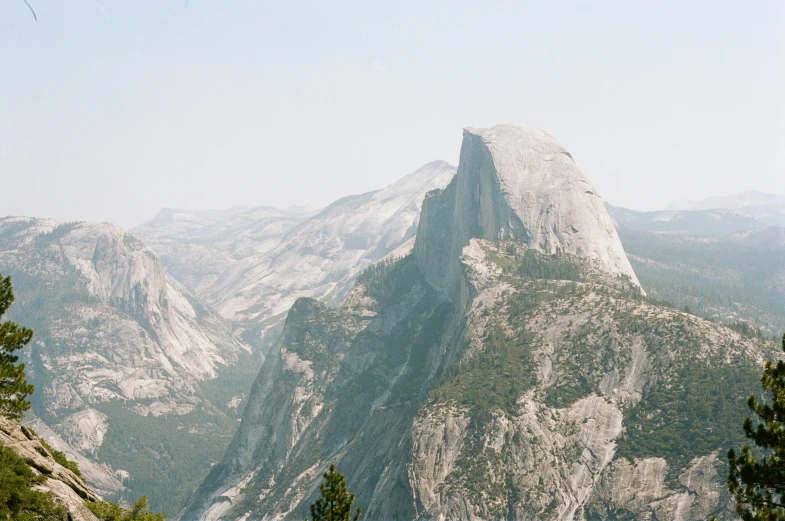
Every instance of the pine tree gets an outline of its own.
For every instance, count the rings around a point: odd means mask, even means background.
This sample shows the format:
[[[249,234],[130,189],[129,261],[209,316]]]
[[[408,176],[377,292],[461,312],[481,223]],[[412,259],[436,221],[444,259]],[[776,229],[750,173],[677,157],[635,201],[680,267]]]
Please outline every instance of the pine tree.
[[[335,465],[331,464],[328,472],[323,473],[324,483],[320,484],[319,489],[322,497],[310,506],[311,515],[312,521],[357,521],[362,511],[358,506],[353,517],[351,515],[351,509],[356,495],[347,491],[345,477],[341,474],[335,471]]]
[[[748,406],[758,417],[759,423],[754,427],[751,419],[747,418],[742,426],[746,436],[754,442],[758,449],[755,455],[748,445],[743,446],[739,455],[731,448],[728,452],[729,465],[728,484],[730,492],[735,495],[738,513],[744,521],[768,521],[785,520],[785,361],[780,360],[775,364],[767,360],[761,379],[764,389],[770,393],[770,403],[759,401],[752,395],[748,397]],[[783,334],[782,347],[785,352],[785,334]]]
[[[18,357],[12,353],[26,346],[32,339],[33,331],[24,327],[20,327],[15,323],[10,321],[0,322],[0,414],[13,419],[21,419],[25,411],[30,408],[30,402],[25,398],[34,391],[34,387],[25,380],[25,364],[17,364]],[[0,277],[0,320],[14,300],[10,277]]]

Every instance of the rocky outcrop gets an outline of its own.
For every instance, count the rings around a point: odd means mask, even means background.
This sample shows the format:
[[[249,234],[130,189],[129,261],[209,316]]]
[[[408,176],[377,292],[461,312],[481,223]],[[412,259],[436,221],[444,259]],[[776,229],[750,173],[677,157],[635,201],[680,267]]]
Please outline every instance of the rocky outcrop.
[[[442,191],[430,192],[425,200],[415,247],[417,258],[430,283],[450,295],[454,295],[460,278],[460,254],[471,238],[493,240],[515,238],[547,254],[570,253],[588,261],[599,270],[613,278],[621,276],[640,287],[611,220],[595,187],[581,171],[570,153],[548,132],[520,125],[500,125],[485,129],[465,128],[458,171],[450,185]]]
[[[593,282],[517,280],[509,276],[512,247],[472,239],[462,258],[469,304],[447,304],[424,281],[412,256],[392,266],[397,297],[383,297],[371,282],[361,282],[341,309],[331,310],[311,300],[299,300],[290,313],[280,346],[272,351],[256,383],[240,429],[226,455],[192,499],[182,519],[228,519],[261,516],[295,519],[306,513],[321,471],[332,461],[345,473],[368,519],[550,519],[554,520],[644,518],[696,520],[715,514],[728,519],[732,512],[717,451],[728,442],[724,438],[703,453],[688,449],[637,458],[628,457],[630,440],[642,428],[630,418],[656,416],[660,402],[647,402],[663,381],[692,388],[707,382],[690,380],[694,364],[710,364],[707,378],[755,381],[756,367],[769,352],[765,346],[712,323],[609,290]],[[474,377],[471,367],[484,368],[490,340],[504,324],[515,358],[500,362],[497,374]],[[484,406],[504,397],[507,378],[532,381],[511,405]],[[736,406],[739,425],[745,412],[742,394]],[[652,432],[640,443],[662,444]],[[516,370],[517,358],[530,356],[530,362]],[[732,377],[724,376],[723,366],[739,372]],[[526,341],[514,336],[527,331]]]
[[[167,277],[161,259],[139,239],[110,224],[64,223],[48,220],[11,217],[0,220],[0,232],[4,246],[0,251],[0,272],[12,275],[17,301],[10,312],[38,330],[32,348],[40,347],[41,362],[33,368],[33,376],[47,395],[47,406],[52,414],[81,410],[85,401],[117,399],[169,399],[174,392],[186,390],[198,381],[215,377],[218,366],[233,363],[239,352],[250,349],[232,333],[229,324],[203,307],[177,282]],[[93,423],[78,415],[73,423],[93,429]],[[34,312],[42,312],[36,299],[44,300],[46,315],[35,317]],[[82,436],[98,441],[95,433],[84,432]],[[36,328],[31,319],[46,321]]]
[[[254,516],[269,512],[289,512],[296,517],[305,513],[314,482],[331,459],[340,454],[344,467],[352,466],[353,490],[377,502],[364,507],[367,515],[406,518],[413,514],[407,485],[400,481],[406,474],[406,445],[402,443],[416,413],[424,381],[433,377],[440,360],[436,357],[428,358],[428,347],[435,329],[442,329],[449,309],[424,282],[413,262],[408,262],[398,288],[404,300],[389,313],[377,314],[378,300],[359,286],[347,300],[348,308],[331,309],[311,299],[299,299],[289,313],[281,339],[268,356],[252,390],[241,426],[223,460],[217,465],[191,499],[182,519],[223,519],[238,516],[238,505],[248,504]],[[362,375],[363,384],[346,380],[349,374]]]
[[[56,503],[65,507],[74,521],[99,521],[85,505],[85,501],[100,501],[99,497],[89,488],[81,478],[68,469],[57,463],[49,451],[29,428],[22,427],[17,423],[0,415],[0,445],[11,450],[24,459],[34,472],[47,476],[46,481],[35,488],[51,495]]]
[[[679,484],[683,487],[681,491],[676,492],[666,485],[664,478],[667,473],[667,462],[661,458],[647,458],[631,462],[625,459],[616,460],[606,469],[587,504],[586,510],[588,518],[601,519],[621,517],[630,511],[651,519],[662,519],[685,520],[706,518],[706,513],[716,510],[721,504],[729,502],[725,490],[716,486],[723,476],[724,465],[718,460],[716,452],[705,456],[695,458],[679,477]]]
[[[78,466],[82,475],[91,488],[100,496],[109,496],[121,493],[124,489],[123,480],[129,477],[127,472],[114,470],[107,464],[94,461],[75,449],[41,420],[29,412],[25,416],[23,425],[32,429],[54,449],[64,453],[69,461],[75,462]]]

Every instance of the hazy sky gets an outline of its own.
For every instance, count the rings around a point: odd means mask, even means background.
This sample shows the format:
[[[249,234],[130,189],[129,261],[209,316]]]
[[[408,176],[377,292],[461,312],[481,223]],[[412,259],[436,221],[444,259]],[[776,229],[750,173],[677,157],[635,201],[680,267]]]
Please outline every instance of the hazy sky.
[[[639,209],[659,209],[672,199],[728,194],[749,189],[785,193],[785,3],[779,0],[746,2],[622,1],[551,2],[338,1],[29,0],[39,16],[37,23],[22,0],[0,1],[0,215],[21,214],[72,220],[108,220],[129,228],[153,216],[163,206],[196,209],[244,205],[322,205],[342,196],[377,189],[437,158],[457,163],[463,127],[515,122],[544,127],[560,139],[609,202]]]

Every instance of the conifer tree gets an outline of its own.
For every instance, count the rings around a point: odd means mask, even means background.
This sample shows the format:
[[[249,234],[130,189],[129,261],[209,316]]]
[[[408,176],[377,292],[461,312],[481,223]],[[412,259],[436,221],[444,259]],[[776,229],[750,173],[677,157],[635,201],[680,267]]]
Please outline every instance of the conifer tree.
[[[20,419],[26,410],[30,409],[30,402],[25,398],[34,391],[34,387],[25,380],[25,364],[17,364],[18,358],[13,352],[26,346],[32,340],[33,330],[22,327],[11,321],[0,322],[0,414],[13,419]],[[0,320],[13,302],[14,298],[10,277],[0,277]]]
[[[351,509],[356,495],[347,491],[345,477],[341,474],[335,471],[335,465],[331,464],[328,472],[323,473],[324,483],[320,484],[319,489],[322,497],[310,506],[311,516],[311,521],[357,521],[362,511],[358,506],[353,517],[351,515]]]
[[[757,447],[756,453],[747,445],[743,446],[739,455],[732,448],[728,452],[729,465],[728,484],[730,492],[735,495],[738,513],[744,521],[772,521],[785,520],[785,361],[780,360],[775,363],[767,361],[761,377],[761,383],[770,396],[770,401],[758,401],[752,394],[748,399],[748,405],[758,418],[757,426],[753,426],[752,420],[747,418],[742,426],[746,435]],[[785,334],[783,334],[782,347],[785,352]]]

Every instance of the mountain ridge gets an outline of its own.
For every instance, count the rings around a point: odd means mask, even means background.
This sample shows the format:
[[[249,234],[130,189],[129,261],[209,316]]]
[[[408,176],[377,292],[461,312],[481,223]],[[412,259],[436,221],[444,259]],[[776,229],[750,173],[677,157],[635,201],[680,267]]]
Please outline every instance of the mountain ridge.
[[[442,160],[429,163],[380,190],[344,197],[322,209],[305,216],[285,217],[281,222],[259,221],[259,229],[269,233],[264,241],[251,247],[239,248],[231,243],[235,237],[246,237],[249,224],[234,229],[226,235],[230,238],[219,243],[191,244],[188,239],[174,242],[171,235],[152,236],[152,228],[144,225],[136,229],[156,249],[178,278],[187,279],[189,286],[224,317],[235,322],[238,330],[246,340],[258,344],[263,352],[281,328],[284,314],[299,296],[308,296],[336,303],[348,292],[355,277],[364,267],[394,251],[414,235],[419,217],[421,200],[430,189],[446,185],[456,169]],[[194,258],[198,273],[186,266]]]
[[[770,226],[785,226],[785,194],[775,194],[756,191],[747,191],[727,196],[712,197],[697,201],[682,200],[669,202],[667,210],[696,210],[719,209],[731,209],[740,211],[752,216]]]

